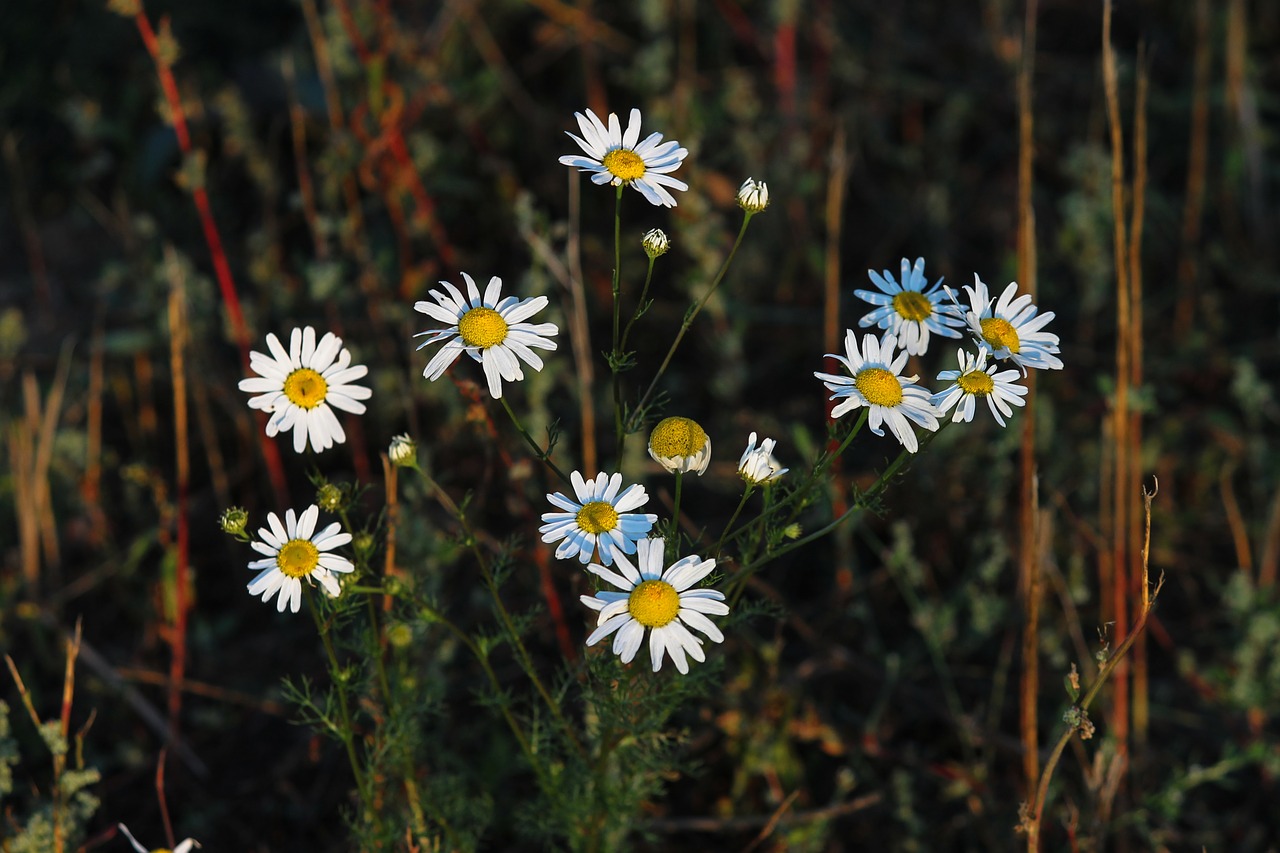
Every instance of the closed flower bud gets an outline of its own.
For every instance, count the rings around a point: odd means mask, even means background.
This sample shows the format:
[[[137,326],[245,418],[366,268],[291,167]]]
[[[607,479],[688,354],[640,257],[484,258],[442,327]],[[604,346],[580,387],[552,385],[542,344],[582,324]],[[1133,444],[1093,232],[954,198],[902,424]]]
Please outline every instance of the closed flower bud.
[[[316,501],[320,508],[328,512],[335,512],[341,508],[345,502],[344,490],[340,486],[330,483],[325,483],[318,488]]]
[[[773,450],[776,443],[773,439],[765,439],[756,447],[757,433],[751,432],[749,439],[749,443],[740,460],[739,473],[743,480],[752,485],[760,485],[773,480],[786,473],[789,469],[782,467],[773,455]]]
[[[388,456],[392,463],[399,467],[416,467],[417,461],[417,450],[416,443],[407,433],[393,437],[388,448]]]
[[[219,520],[219,524],[222,530],[229,535],[238,536],[244,533],[248,522],[248,514],[245,509],[238,507],[232,507],[225,510]]]
[[[767,185],[764,181],[756,181],[749,176],[740,187],[737,196],[737,203],[745,211],[749,213],[758,213],[764,210],[769,204],[769,195]]]
[[[660,229],[655,228],[647,232],[642,239],[642,244],[645,252],[650,259],[655,259],[668,251],[670,244],[669,240],[666,234]]]

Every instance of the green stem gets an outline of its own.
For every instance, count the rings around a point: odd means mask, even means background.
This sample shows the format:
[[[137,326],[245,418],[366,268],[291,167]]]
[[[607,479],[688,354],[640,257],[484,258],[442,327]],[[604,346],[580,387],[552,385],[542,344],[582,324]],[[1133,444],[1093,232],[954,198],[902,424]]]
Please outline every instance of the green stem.
[[[468,545],[477,561],[483,578],[490,592],[503,627],[510,638],[522,668],[575,749],[585,760],[587,753],[577,736],[576,731],[564,715],[558,702],[553,699],[538,675],[530,655],[501,597],[489,562],[463,512],[447,493],[424,471],[418,468],[418,472],[439,501],[458,521]]]
[[[621,376],[618,367],[618,361],[621,356],[620,339],[620,316],[621,312],[620,301],[621,280],[620,276],[621,250],[620,227],[622,195],[626,184],[619,184],[616,192],[614,222],[614,262],[612,278],[612,346],[610,360],[611,378],[614,406],[615,434],[618,439],[618,460],[622,457],[621,437],[623,433]]]
[[[754,490],[754,485],[748,483],[740,500],[736,508],[728,522],[725,526],[713,552],[714,556],[718,558],[726,538]]]
[[[328,627],[322,618],[313,593],[308,585],[303,585],[304,595],[329,661],[330,673],[338,694],[338,701],[342,722],[342,728],[339,735],[345,746],[363,808],[369,809],[370,802],[366,779],[355,748],[353,724],[347,694],[346,679],[342,672]]]
[[[672,514],[672,536],[671,541],[667,543],[667,551],[666,558],[669,560],[673,558],[675,553],[679,551],[680,525],[680,509],[684,471],[676,470],[675,475],[675,489]]]
[[[504,397],[499,400],[513,424],[534,452],[535,457],[541,461],[567,485],[572,485],[569,477],[556,465],[551,461],[549,451],[543,450],[536,440],[532,437],[508,403],[507,399]]]
[[[743,222],[731,249],[708,290],[686,315],[678,333],[653,379],[634,410],[633,419],[639,417],[669,365],[674,354],[694,320],[719,286],[733,261],[740,246],[752,216],[753,212],[744,212]]]
[[[652,278],[656,258],[649,257],[646,275],[639,301],[633,314],[623,331],[615,353],[615,360],[623,357],[631,329],[644,311],[645,302]],[[615,368],[614,379],[615,405],[615,424],[618,466],[620,470],[624,452],[626,439],[628,432],[626,421],[622,414],[622,398],[621,385],[618,374]]]

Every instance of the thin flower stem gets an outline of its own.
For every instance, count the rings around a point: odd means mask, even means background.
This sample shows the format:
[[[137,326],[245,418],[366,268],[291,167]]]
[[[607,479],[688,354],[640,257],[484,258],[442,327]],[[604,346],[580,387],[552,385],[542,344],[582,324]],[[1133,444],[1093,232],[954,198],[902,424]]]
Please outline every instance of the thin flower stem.
[[[645,279],[636,309],[624,329],[614,358],[624,358],[628,338],[632,328],[644,311],[645,303],[651,282],[656,258],[650,257]],[[616,455],[620,467],[624,454],[626,439],[628,432],[626,420],[622,415],[622,392],[617,370],[614,375],[616,440]]]
[[[675,474],[675,489],[672,514],[672,537],[667,546],[668,553],[666,557],[670,560],[679,549],[680,508],[682,493],[682,485],[685,472],[677,470]]]
[[[502,599],[489,562],[462,510],[433,478],[420,468],[415,468],[442,506],[455,517],[462,529],[463,534],[479,565],[483,579],[492,596],[496,610],[505,630],[510,638],[522,668],[547,706],[551,714],[555,718],[578,753],[585,760],[587,753],[569,721],[564,715],[559,703],[554,700],[538,675],[528,650],[520,636]]]
[[[526,758],[545,791],[552,794],[555,790],[549,776],[534,752],[527,737],[519,725],[507,703],[502,687],[488,660],[487,655],[471,637],[442,613],[422,602],[418,605],[428,612],[431,618],[441,623],[455,635],[469,650],[483,669],[498,700],[498,704],[505,719]]]
[[[611,380],[614,404],[615,434],[617,438],[619,462],[621,458],[621,437],[623,433],[621,378],[618,365],[621,354],[620,316],[621,312],[620,300],[621,280],[620,274],[621,252],[620,224],[622,196],[626,184],[619,184],[616,192],[614,222],[614,263],[612,277],[612,346],[610,360]]]
[[[376,663],[378,681],[386,708],[390,711],[392,707],[392,702],[381,642],[382,638],[381,626],[377,614],[377,610],[373,597],[366,597],[366,603],[372,638],[369,653]],[[354,530],[346,506],[340,508],[338,513],[345,530],[349,532]],[[361,565],[361,569],[368,569],[368,565]]]
[[[338,703],[342,721],[342,728],[338,735],[344,744],[362,804],[368,807],[370,800],[366,779],[355,748],[353,724],[347,694],[347,684],[333,644],[329,629],[321,615],[313,591],[305,584],[303,588],[308,607],[314,621],[329,661],[331,675],[338,695]]]
[[[541,461],[567,485],[572,485],[569,477],[551,460],[549,451],[543,450],[536,440],[532,437],[508,403],[504,396],[499,400],[514,425],[534,452],[535,457]]]
[[[748,483],[740,500],[734,512],[723,530],[721,535],[715,546],[713,553],[718,558],[725,540],[748,500],[755,488],[754,484]]]
[[[747,211],[744,215],[742,224],[730,252],[721,266],[709,289],[687,314],[677,335],[653,379],[634,410],[633,419],[641,414],[669,365],[674,354],[694,320],[718,288],[734,259],[754,213]]]

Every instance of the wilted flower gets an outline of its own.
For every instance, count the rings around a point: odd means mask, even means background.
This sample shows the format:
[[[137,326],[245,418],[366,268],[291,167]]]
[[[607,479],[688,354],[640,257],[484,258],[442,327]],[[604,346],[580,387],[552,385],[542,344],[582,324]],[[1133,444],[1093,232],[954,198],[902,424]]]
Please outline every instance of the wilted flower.
[[[653,429],[649,438],[648,449],[651,457],[671,473],[694,471],[701,476],[708,466],[711,453],[711,443],[709,437],[700,425],[691,419],[682,417],[668,417],[659,422]]]

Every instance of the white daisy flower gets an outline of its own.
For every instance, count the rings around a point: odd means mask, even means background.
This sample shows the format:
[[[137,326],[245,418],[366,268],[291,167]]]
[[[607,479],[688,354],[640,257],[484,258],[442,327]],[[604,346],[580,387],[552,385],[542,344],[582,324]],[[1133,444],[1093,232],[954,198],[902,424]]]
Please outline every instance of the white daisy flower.
[[[599,612],[597,626],[585,642],[589,646],[614,633],[613,651],[625,663],[630,663],[641,646],[646,628],[650,629],[649,648],[653,671],[660,671],[664,654],[669,654],[677,669],[684,675],[689,671],[686,655],[700,662],[705,660],[702,643],[688,628],[696,629],[714,642],[723,642],[723,635],[706,614],[724,615],[730,612],[723,593],[712,589],[689,589],[715,569],[715,559],[703,560],[695,555],[685,557],[663,570],[664,539],[642,539],[638,544],[638,568],[622,555],[617,556],[619,574],[597,564],[590,565],[588,569],[622,591],[601,591],[592,596],[583,595],[579,598],[586,606]]]
[[[955,327],[963,326],[962,310],[950,300],[945,301],[946,293],[941,289],[942,277],[930,287],[924,277],[924,258],[917,258],[913,266],[904,257],[901,262],[900,285],[889,270],[878,273],[868,269],[868,276],[881,292],[854,290],[857,297],[878,307],[860,319],[859,326],[863,328],[876,325],[894,335],[903,345],[906,352],[912,355],[923,355],[928,349],[930,332],[957,339],[962,335]]]
[[[553,323],[533,324],[522,322],[547,306],[547,296],[534,297],[522,301],[513,296],[501,298],[501,280],[496,276],[491,278],[482,299],[474,280],[464,272],[468,296],[464,297],[456,287],[447,281],[439,282],[447,292],[432,290],[428,293],[436,302],[417,301],[414,309],[450,326],[447,328],[422,332],[413,336],[427,338],[418,349],[443,340],[448,341],[426,366],[422,375],[433,382],[464,352],[482,365],[491,395],[496,399],[502,396],[502,380],[515,381],[524,379],[520,360],[540,371],[544,362],[531,348],[555,350],[558,344],[549,338],[558,333],[558,327]]]
[[[766,438],[756,448],[757,433],[753,431],[749,437],[749,443],[740,460],[738,471],[743,480],[752,485],[760,485],[780,477],[790,469],[783,467],[773,455],[775,440]]]
[[[337,597],[341,591],[340,585],[333,573],[351,573],[355,567],[348,559],[329,551],[352,541],[352,534],[341,531],[340,523],[334,522],[318,533],[314,533],[320,508],[312,504],[299,518],[292,509],[286,510],[284,525],[275,513],[268,513],[269,528],[260,528],[258,532],[261,541],[254,541],[250,546],[267,558],[250,562],[247,567],[261,571],[248,586],[249,594],[262,597],[264,603],[277,593],[277,608],[281,613],[288,607],[295,613],[299,611],[301,603],[301,579],[306,578],[309,584],[318,580],[330,597]]]
[[[363,414],[367,408],[360,401],[371,397],[371,388],[349,384],[369,372],[365,365],[351,365],[351,355],[338,336],[327,332],[317,344],[314,327],[292,330],[287,353],[274,333],[265,337],[271,356],[254,351],[250,355],[250,366],[259,376],[243,379],[238,386],[240,390],[259,395],[248,400],[249,407],[271,413],[265,432],[270,438],[283,431],[293,430],[293,445],[296,452],[303,453],[309,437],[312,450],[320,452],[346,440],[345,433],[331,406],[355,414]]]
[[[611,565],[615,555],[636,553],[636,540],[645,536],[657,520],[657,515],[629,512],[647,503],[649,498],[643,486],[636,484],[619,493],[623,475],[616,473],[610,476],[601,471],[593,481],[585,481],[579,472],[573,471],[570,478],[577,500],[573,500],[559,492],[547,495],[548,500],[563,511],[543,513],[542,520],[546,523],[539,528],[544,543],[561,542],[555,553],[556,559],[566,559],[577,555],[582,564],[590,562],[593,551],[598,551],[600,560],[606,566]]]
[[[937,411],[931,402],[929,391],[914,385],[918,377],[900,375],[909,355],[904,351],[895,357],[896,339],[891,333],[881,341],[871,332],[864,336],[860,353],[854,330],[847,330],[845,342],[846,355],[827,354],[843,364],[852,375],[844,376],[814,372],[832,393],[831,400],[845,399],[832,410],[832,417],[837,418],[854,409],[864,406],[869,407],[869,426],[876,435],[883,435],[881,423],[887,423],[892,433],[907,450],[914,453],[918,450],[918,442],[909,420],[932,432],[938,429]]]
[[[700,476],[706,471],[711,455],[711,443],[709,437],[700,425],[691,419],[682,417],[668,417],[659,422],[652,430],[648,444],[648,450],[651,457],[670,473],[694,471]]]
[[[631,109],[627,130],[623,133],[617,114],[609,113],[607,128],[589,108],[585,114],[575,113],[582,137],[566,132],[589,156],[566,155],[559,158],[560,163],[592,174],[591,180],[598,185],[630,185],[656,206],[675,207],[677,202],[666,187],[682,191],[688,190],[687,184],[670,176],[681,164],[688,152],[675,141],[662,142],[662,134],[655,132],[639,142],[641,114],[638,109]]]
[[[1054,312],[1039,313],[1029,294],[1017,296],[1017,282],[1011,282],[996,301],[991,298],[986,284],[975,274],[975,285],[963,287],[970,297],[970,308],[965,316],[969,330],[979,345],[997,358],[1012,360],[1026,374],[1027,368],[1048,369],[1063,369],[1063,362],[1055,356],[1059,351],[1059,336],[1040,330],[1055,317]]]
[[[388,448],[388,457],[392,463],[398,467],[412,467],[416,465],[417,448],[416,443],[410,435],[405,433],[393,437]]]
[[[1001,427],[1005,427],[1004,417],[1012,417],[1012,406],[1024,407],[1025,402],[1022,398],[1028,393],[1028,388],[1015,384],[1020,374],[1016,369],[997,373],[998,363],[987,366],[988,350],[981,350],[975,355],[962,349],[957,351],[959,369],[940,372],[936,379],[955,383],[948,388],[932,395],[932,401],[942,416],[955,405],[952,422],[971,422],[978,398],[985,398],[993,416]]]
[[[178,843],[170,852],[165,848],[158,848],[154,851],[150,851],[139,843],[123,823],[117,823],[118,828],[126,836],[137,853],[188,853],[194,848],[201,848],[200,844],[192,838],[188,838]]]

